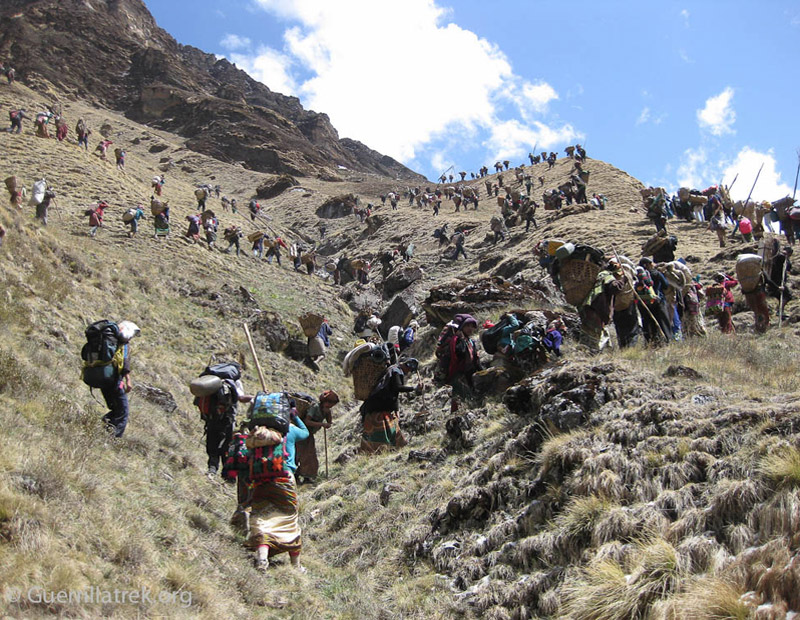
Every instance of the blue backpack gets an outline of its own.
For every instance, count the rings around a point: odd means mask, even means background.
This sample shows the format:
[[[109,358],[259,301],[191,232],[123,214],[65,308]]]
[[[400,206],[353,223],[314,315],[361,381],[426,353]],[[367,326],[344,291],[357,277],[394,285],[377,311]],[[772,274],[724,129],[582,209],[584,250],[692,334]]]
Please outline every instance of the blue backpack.
[[[279,431],[284,437],[288,432],[291,415],[292,403],[285,392],[269,393],[260,391],[255,395],[250,408],[248,426],[252,429],[259,425]]]

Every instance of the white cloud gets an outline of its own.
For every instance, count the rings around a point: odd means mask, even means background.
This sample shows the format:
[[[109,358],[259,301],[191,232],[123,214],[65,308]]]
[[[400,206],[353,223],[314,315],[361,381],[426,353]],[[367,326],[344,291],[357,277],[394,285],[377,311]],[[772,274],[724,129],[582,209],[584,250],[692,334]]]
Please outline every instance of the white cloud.
[[[689,56],[685,49],[681,48],[678,51],[679,56],[683,62],[687,63],[688,64],[692,64],[694,63],[693,59]]]
[[[759,168],[764,165],[754,189],[752,199],[774,201],[791,194],[794,188],[781,180],[781,175],[776,169],[776,160],[772,149],[764,153],[745,146],[737,155],[734,160],[724,167],[721,177],[726,185],[730,185],[736,177],[736,181],[730,191],[732,200],[745,200],[756,178]]]
[[[252,77],[266,85],[272,91],[287,95],[295,95],[298,91],[298,87],[290,72],[291,59],[276,50],[266,47],[261,47],[255,55],[249,55],[237,53],[230,54],[230,60]]]
[[[532,127],[526,125],[515,119],[495,123],[492,127],[490,135],[483,144],[489,149],[493,160],[501,159],[523,158],[536,146],[535,150],[537,151],[571,143],[576,139],[583,140],[584,136],[578,133],[571,125],[567,124],[557,128],[552,128],[538,121],[533,122]]]
[[[230,33],[227,33],[220,42],[220,45],[225,49],[231,51],[246,49],[251,46],[251,41],[249,38]]]
[[[658,115],[654,115],[652,111],[649,106],[645,106],[640,113],[640,114],[636,121],[636,125],[642,125],[648,123],[654,125],[660,125],[667,116],[667,113],[662,113]]]
[[[723,92],[706,100],[705,107],[697,112],[698,123],[701,129],[707,129],[712,134],[716,136],[735,133],[732,127],[736,119],[736,115],[732,105],[732,100],[734,92],[731,87],[726,87]]]
[[[684,22],[684,25],[687,29],[690,25],[689,21],[690,13],[687,9],[683,9],[682,11],[681,9],[680,15]]]
[[[454,165],[452,161],[449,158],[448,154],[440,151],[433,154],[430,161],[431,167],[434,170],[440,171],[439,174]]]
[[[522,93],[525,100],[536,112],[544,112],[547,108],[548,103],[559,98],[558,94],[550,85],[545,82],[541,82],[536,84],[529,83],[525,83],[522,89]]]
[[[564,128],[546,128],[541,118],[550,102],[559,99],[558,93],[546,82],[525,81],[514,73],[507,57],[496,45],[455,24],[445,22],[448,11],[436,5],[436,0],[406,0],[399,2],[364,0],[341,0],[334,3],[315,0],[255,0],[260,7],[290,22],[291,26],[284,31],[285,57],[275,52],[261,62],[269,62],[269,69],[283,69],[284,83],[293,84],[288,58],[310,78],[293,82],[306,108],[326,112],[341,135],[361,140],[380,151],[407,163],[432,140],[455,134],[460,138],[494,132],[504,121],[503,107],[511,106],[525,121],[519,130],[531,135],[564,132]],[[236,62],[258,79],[251,71],[257,60],[240,57]]]
[[[697,188],[706,187],[705,183],[707,179],[711,178],[712,173],[708,161],[708,156],[705,150],[701,147],[696,149],[688,148],[684,153],[684,157],[677,170],[679,187]]]
[[[684,158],[677,171],[679,186],[700,189],[722,182],[731,187],[730,193],[732,200],[746,200],[762,164],[763,168],[751,196],[751,200],[776,200],[792,193],[792,187],[781,179],[781,175],[777,170],[773,151],[761,152],[746,146],[732,158],[722,158],[711,162],[707,151],[702,147],[695,149],[687,149],[684,153]]]

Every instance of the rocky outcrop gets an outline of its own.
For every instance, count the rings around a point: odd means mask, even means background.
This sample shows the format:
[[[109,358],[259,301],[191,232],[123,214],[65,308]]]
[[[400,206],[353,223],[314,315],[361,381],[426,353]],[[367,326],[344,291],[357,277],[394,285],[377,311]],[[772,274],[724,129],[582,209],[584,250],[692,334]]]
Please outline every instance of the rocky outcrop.
[[[16,69],[19,80],[52,97],[55,90],[124,112],[130,118],[185,137],[189,148],[229,163],[240,162],[252,170],[307,176],[334,177],[338,168],[379,174],[419,183],[425,179],[391,158],[384,156],[353,140],[340,140],[327,115],[305,110],[298,99],[274,92],[229,62],[190,46],[181,45],[157,25],[142,0],[7,0],[0,5],[0,55]]]
[[[431,288],[428,296],[423,303],[428,323],[442,327],[457,313],[479,314],[515,303],[522,305],[534,305],[541,308],[554,308],[559,300],[553,293],[551,285],[544,281],[523,281],[512,283],[500,277],[483,278],[483,279],[470,283],[456,281]]]
[[[345,217],[352,214],[358,203],[357,197],[353,194],[346,194],[329,198],[318,207],[316,211],[317,218],[331,219]]]
[[[290,175],[283,174],[264,183],[257,188],[256,193],[257,197],[261,199],[271,199],[281,194],[291,188],[299,185],[298,181]]]
[[[423,270],[417,265],[403,265],[395,270],[387,276],[383,283],[383,290],[385,298],[390,298],[397,293],[407,288],[419,280],[423,277]]]

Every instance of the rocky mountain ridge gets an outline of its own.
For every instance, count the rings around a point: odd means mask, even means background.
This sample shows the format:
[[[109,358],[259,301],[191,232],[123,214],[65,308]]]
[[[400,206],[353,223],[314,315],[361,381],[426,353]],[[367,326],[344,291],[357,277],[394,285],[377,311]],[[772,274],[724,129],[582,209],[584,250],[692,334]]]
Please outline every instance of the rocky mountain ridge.
[[[121,112],[132,119],[185,137],[188,148],[229,163],[240,162],[251,170],[337,179],[340,168],[372,173],[418,183],[425,179],[389,157],[380,154],[352,139],[341,139],[326,114],[304,110],[298,99],[275,93],[226,60],[179,43],[158,25],[141,0],[9,0],[0,5],[0,58],[17,68],[18,77],[45,95],[57,93],[102,105]]]

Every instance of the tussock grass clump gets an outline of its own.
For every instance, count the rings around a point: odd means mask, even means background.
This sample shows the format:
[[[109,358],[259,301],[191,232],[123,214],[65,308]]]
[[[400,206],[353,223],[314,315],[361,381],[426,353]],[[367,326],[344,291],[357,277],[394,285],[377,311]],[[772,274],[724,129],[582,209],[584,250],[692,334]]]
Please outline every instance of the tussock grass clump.
[[[616,506],[611,500],[598,496],[589,496],[587,497],[578,497],[572,500],[563,511],[555,518],[554,523],[555,528],[558,532],[559,538],[571,541],[578,545],[580,541],[588,539],[596,525]]]
[[[551,434],[542,445],[540,451],[534,457],[534,462],[540,466],[542,476],[546,475],[551,469],[566,470],[581,462],[589,454],[586,446],[587,440],[591,437],[591,433],[583,428],[565,433],[557,434]]]
[[[622,564],[612,560],[596,560],[578,573],[567,577],[562,589],[562,607],[560,611],[568,618],[594,620],[618,620],[645,617],[651,605],[676,590],[681,578],[686,575],[686,566],[675,548],[663,539],[655,539],[638,544],[628,559],[628,572]]]
[[[793,488],[800,487],[800,449],[794,446],[790,446],[776,452],[768,454],[761,459],[758,468],[759,472],[769,481],[781,487],[789,487]]]
[[[720,578],[704,577],[689,583],[684,592],[670,598],[668,602],[660,609],[656,617],[668,620],[745,620],[751,617],[751,609],[743,602],[742,597],[744,590],[736,584]]]

